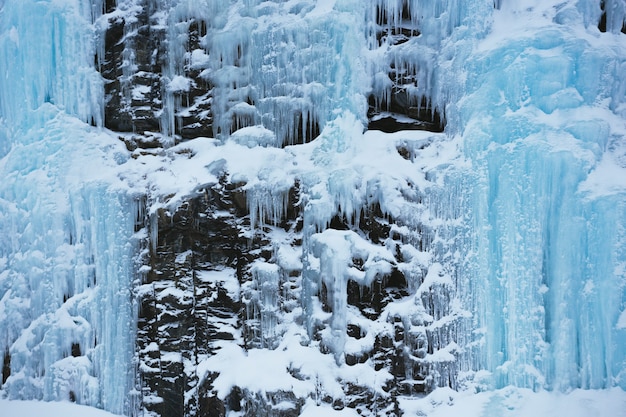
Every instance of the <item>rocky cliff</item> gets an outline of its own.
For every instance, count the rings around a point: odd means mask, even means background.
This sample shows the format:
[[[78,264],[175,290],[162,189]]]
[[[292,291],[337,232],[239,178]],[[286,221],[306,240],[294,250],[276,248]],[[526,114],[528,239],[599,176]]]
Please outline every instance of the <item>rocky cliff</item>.
[[[329,392],[318,382],[316,400],[340,409],[349,406],[363,415],[398,415],[397,396],[424,393],[441,384],[456,387],[453,330],[458,312],[452,312],[450,302],[454,291],[446,281],[423,282],[430,273],[427,263],[416,260],[422,255],[429,257],[438,232],[422,224],[401,225],[375,201],[352,212],[341,208],[324,227],[314,228],[303,209],[303,191],[298,178],[288,190],[280,213],[250,213],[250,190],[221,167],[218,183],[203,185],[174,207],[158,209],[145,217],[143,227],[146,233],[141,286],[136,290],[140,301],[137,342],[142,408],[154,416],[222,416],[233,410],[251,416],[297,416],[308,397],[284,390],[256,392],[235,385],[225,398],[212,386],[218,372],[199,373],[197,366],[226,344],[235,344],[247,351],[258,349],[282,349],[288,324],[302,327],[302,344],[332,358],[339,367],[349,368],[361,364],[381,375],[380,388],[339,376],[341,392]],[[320,132],[320,116],[313,103],[279,109],[280,100],[311,100],[299,92],[304,87],[277,77],[260,92],[249,74],[225,93],[219,81],[240,72],[286,72],[288,62],[273,61],[272,66],[254,67],[251,34],[217,26],[214,18],[165,8],[144,0],[129,7],[109,5],[106,13],[105,50],[99,66],[106,83],[105,127],[124,134],[125,146],[135,155],[157,154],[169,146],[193,138],[223,136],[264,121],[280,140],[279,146],[312,142]],[[378,7],[371,17],[373,48],[387,47],[394,61],[385,58],[387,78],[380,92],[369,94],[369,128],[389,132],[415,129],[442,132],[444,121],[425,96],[414,93],[418,83],[418,68],[401,50],[403,44],[420,35],[407,4],[399,12]],[[316,47],[312,24],[303,17],[312,5],[304,3],[291,9],[277,5],[257,6],[260,14],[267,7],[307,26],[295,30],[287,24],[277,30],[286,38],[300,36],[308,38],[303,45],[265,45],[276,54],[302,54],[301,47]],[[307,242],[323,231],[336,231],[384,254],[375,261],[367,249],[344,259],[330,247],[317,252]],[[325,264],[338,262],[369,279],[347,279],[342,289],[330,287],[344,276],[342,270],[330,271],[335,277],[302,278],[307,274],[319,275]],[[330,329],[335,337],[359,347],[345,352],[336,350],[324,333]],[[418,151],[409,142],[397,146],[398,157],[411,161]],[[416,314],[407,317],[401,308],[395,314],[391,304],[415,303]],[[417,190],[405,199],[418,207],[426,196]],[[240,37],[237,42],[217,46],[220,36]],[[426,359],[445,347],[447,351],[435,363]],[[293,378],[308,381],[311,377],[293,370]],[[322,321],[307,309],[321,310]],[[310,56],[307,65],[314,65],[318,56]],[[230,71],[234,74],[217,77],[219,72]],[[149,206],[153,196],[147,195],[144,203]],[[229,96],[217,102],[216,95]]]

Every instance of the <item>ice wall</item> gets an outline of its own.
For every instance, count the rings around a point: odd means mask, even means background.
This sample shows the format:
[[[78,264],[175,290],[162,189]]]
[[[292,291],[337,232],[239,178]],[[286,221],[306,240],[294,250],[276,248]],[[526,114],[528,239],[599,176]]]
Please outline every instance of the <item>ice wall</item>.
[[[50,103],[88,123],[103,125],[102,81],[98,73],[93,69],[94,51],[94,35],[91,21],[97,11],[98,3],[86,2],[77,0],[52,2],[4,2],[2,9],[2,38],[3,52],[0,63],[0,68],[5,79],[0,88],[0,102],[3,120],[17,127],[24,127],[32,123],[30,110],[35,110],[45,103]]]
[[[10,399],[69,400],[102,408],[117,413],[126,413],[133,407],[129,394],[135,380],[132,363],[136,314],[132,295],[137,241],[133,237],[135,222],[141,211],[135,197],[116,179],[115,168],[127,158],[120,143],[98,128],[102,123],[103,99],[101,78],[93,67],[95,50],[92,21],[102,12],[100,2],[62,1],[6,1],[0,7],[0,72],[3,80],[0,84],[0,136],[1,146],[0,175],[3,179],[0,189],[0,314],[0,344],[5,370],[1,389]]]
[[[467,192],[474,197],[467,207],[472,219],[465,266],[460,277],[461,283],[471,283],[472,291],[465,296],[477,329],[481,330],[472,365],[489,371],[492,386],[516,385],[539,389],[602,388],[624,384],[623,373],[625,332],[617,324],[624,305],[623,241],[625,196],[623,187],[613,187],[612,176],[624,176],[621,146],[624,140],[623,85],[625,54],[622,34],[600,33],[595,26],[585,24],[600,14],[596,3],[589,17],[586,3],[530,3],[518,6],[504,2],[494,14],[492,32],[478,41],[459,70],[466,76],[458,86],[464,94],[449,105],[448,114],[463,139],[464,154],[471,160],[474,183]],[[614,14],[623,3],[609,5]]]

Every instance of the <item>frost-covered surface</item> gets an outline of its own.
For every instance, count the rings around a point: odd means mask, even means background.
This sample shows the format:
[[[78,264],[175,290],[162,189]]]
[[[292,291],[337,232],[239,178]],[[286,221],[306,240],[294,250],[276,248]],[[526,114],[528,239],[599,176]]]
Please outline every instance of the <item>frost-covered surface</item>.
[[[173,391],[181,394],[171,413],[196,413],[204,404],[231,414],[308,415],[373,415],[547,415],[571,409],[572,415],[624,415],[626,376],[626,39],[622,29],[626,8],[623,0],[600,1],[350,1],[119,1],[116,7],[92,1],[3,1],[0,7],[0,218],[0,357],[3,365],[1,393],[10,399],[71,400],[120,414],[155,413]],[[368,100],[372,118],[392,117],[416,127],[428,113],[442,115],[445,132],[368,130]],[[206,242],[192,235],[206,225],[216,235]],[[441,386],[428,397],[415,396]]]

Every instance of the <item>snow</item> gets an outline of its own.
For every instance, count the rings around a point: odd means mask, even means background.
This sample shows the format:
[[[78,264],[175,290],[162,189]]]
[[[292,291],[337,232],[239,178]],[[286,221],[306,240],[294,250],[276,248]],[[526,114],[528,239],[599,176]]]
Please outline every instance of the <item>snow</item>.
[[[356,417],[360,415],[357,412],[351,409],[347,408],[340,410],[335,410],[330,406],[325,404],[323,405],[316,405],[313,401],[309,401],[304,407],[300,417],[315,417],[319,416],[338,417]]]
[[[278,145],[275,134],[262,126],[250,126],[239,129],[231,135],[230,139],[242,145],[248,146],[250,148],[257,146],[276,146]]]
[[[239,295],[240,285],[236,277],[236,271],[230,268],[225,268],[221,270],[205,271],[198,271],[198,279],[203,282],[208,282],[225,289],[230,297],[234,300],[239,300]]]
[[[364,384],[383,396],[388,395],[382,390],[385,383],[392,376],[385,370],[375,371],[371,366],[365,365],[349,367],[345,365],[337,369],[333,355],[323,354],[318,349],[310,349],[297,341],[303,336],[297,333],[290,333],[293,329],[288,330],[289,339],[285,338],[276,349],[254,349],[246,351],[240,347],[232,344],[224,344],[217,353],[204,361],[196,368],[201,380],[207,377],[209,372],[218,372],[219,375],[213,384],[219,398],[226,398],[234,387],[244,387],[253,393],[259,393],[283,391],[291,392],[302,398],[311,397],[319,400],[328,395],[334,398],[343,398],[342,383],[348,382]]]
[[[184,92],[189,90],[193,82],[191,79],[178,75],[170,81],[167,87],[170,92]]]
[[[622,329],[626,328],[626,310],[624,311],[622,311],[617,322],[616,327],[616,328],[621,329]]]
[[[536,392],[526,389],[509,387],[498,390],[469,395],[446,389],[439,389],[423,399],[414,399],[406,398],[401,400],[402,409],[410,415],[426,415],[434,417],[451,417],[461,415],[469,417],[488,417],[492,416],[513,417],[525,417],[529,416],[544,417],[563,414],[574,417],[599,416],[626,416],[626,397],[621,389],[615,389],[602,391],[584,390],[576,390],[566,393],[552,393],[544,391]]]
[[[612,155],[604,155],[602,159],[595,168],[589,175],[586,180],[581,183],[578,190],[589,198],[604,196],[608,196],[616,194],[624,194],[626,191],[626,184],[624,184],[623,178],[626,178],[626,166],[617,162]]]
[[[67,402],[50,402],[28,401],[12,401],[0,399],[0,407],[3,417],[16,417],[40,415],[44,415],[50,417],[115,417],[119,415],[94,408]]]
[[[496,415],[504,417],[547,417],[559,414],[575,417],[602,416],[621,417],[626,416],[626,395],[619,389],[599,391],[587,390],[574,390],[568,393],[533,392],[526,389],[507,388],[491,392],[486,392],[470,395],[443,389],[438,390],[426,397],[417,399],[408,397],[400,399],[401,409],[408,415],[426,415],[434,417],[452,417],[460,415],[471,417],[488,417]],[[115,417],[116,415],[97,409],[66,402],[10,401],[0,399],[0,407],[5,417],[18,417],[30,415],[45,415],[49,417]],[[300,417],[317,416],[355,417],[360,414],[349,408],[333,409],[331,405],[323,403],[319,404],[310,398],[303,407]]]

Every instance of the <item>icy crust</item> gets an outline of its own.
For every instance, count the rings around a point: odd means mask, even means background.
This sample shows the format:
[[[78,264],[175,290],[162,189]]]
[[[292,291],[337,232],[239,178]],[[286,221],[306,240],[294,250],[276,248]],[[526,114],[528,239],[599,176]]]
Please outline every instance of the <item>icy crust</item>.
[[[294,2],[238,1],[223,2],[214,0],[201,1],[173,0],[142,9],[139,0],[127,0],[98,21],[100,50],[106,37],[106,28],[123,20],[124,34],[120,42],[129,44],[124,47],[121,83],[123,112],[128,112],[133,103],[143,103],[142,112],[154,113],[165,139],[171,139],[187,127],[211,127],[214,137],[225,139],[238,129],[261,125],[275,134],[272,145],[279,146],[307,142],[315,138],[328,122],[334,119],[338,109],[348,110],[364,121],[369,95],[378,110],[389,110],[392,100],[406,107],[414,121],[422,113],[445,113],[448,80],[439,69],[441,64],[450,58],[438,59],[442,44],[457,27],[463,27],[474,35],[488,31],[493,4],[489,2],[430,1],[412,2],[397,0],[374,1],[364,5],[353,1]],[[138,63],[141,46],[132,44],[141,24],[147,25],[164,46],[153,53],[163,76],[148,87],[142,77],[152,77]],[[192,126],[185,125],[192,119],[196,121]],[[155,91],[154,83],[159,84],[159,91]]]
[[[364,93],[367,88],[366,73],[353,70],[361,59],[362,41],[359,22],[363,19],[358,3],[348,2],[344,6],[333,8],[336,2],[302,2],[230,1],[210,0],[202,1],[178,0],[165,1],[143,10],[139,0],[127,0],[100,20],[100,29],[106,32],[107,22],[117,22],[124,17],[124,35],[122,40],[131,39],[138,29],[137,15],[147,12],[151,30],[163,37],[164,50],[155,53],[167,55],[162,68],[161,91],[157,94],[161,99],[150,99],[155,93],[149,89],[132,86],[133,80],[144,75],[135,62],[133,46],[128,44],[124,50],[125,60],[122,83],[123,105],[132,106],[134,94],[148,103],[159,120],[159,128],[166,138],[172,138],[192,115],[200,123],[210,127],[214,137],[225,139],[239,129],[260,124],[273,132],[276,138],[271,145],[279,146],[305,142],[315,137],[337,108],[346,108],[360,115],[365,105]],[[192,28],[195,32],[193,42],[190,35]],[[105,41],[103,32],[99,40]],[[352,57],[347,60],[337,56]]]
[[[249,224],[242,232],[252,238],[268,232],[275,252],[270,261],[256,260],[249,268],[250,280],[242,284],[241,294],[248,331],[259,346],[249,344],[245,350],[233,343],[218,343],[216,355],[201,363],[197,374],[211,383],[220,399],[228,397],[233,389],[242,389],[254,396],[258,392],[292,391],[285,387],[298,387],[298,398],[317,395],[325,401],[342,400],[341,383],[361,386],[373,395],[387,398],[390,377],[386,368],[379,369],[368,357],[382,338],[392,338],[398,327],[407,332],[407,344],[422,340],[417,352],[406,352],[407,390],[426,390],[453,378],[455,357],[458,347],[448,331],[469,316],[456,301],[451,309],[446,304],[456,297],[450,269],[434,261],[449,260],[453,252],[452,229],[457,227],[459,212],[434,205],[429,211],[426,201],[430,189],[444,194],[445,170],[428,180],[425,175],[458,156],[455,145],[443,135],[417,131],[392,134],[365,132],[358,118],[346,112],[328,125],[312,143],[279,149],[238,144],[234,139],[223,143],[202,138],[183,143],[156,154],[136,152],[128,164],[129,171],[136,170],[134,177],[148,177],[148,189],[157,189],[168,198],[154,204],[152,209],[174,211],[181,202],[221,183],[235,184],[246,195]],[[397,285],[408,287],[407,299],[366,315],[353,305],[348,305],[347,285],[355,285],[368,294],[395,271],[408,281]],[[382,215],[392,217],[397,224],[375,244],[357,230],[363,214],[374,206],[379,207]],[[224,367],[237,363],[247,370],[256,360],[273,365],[273,382],[262,381],[256,373],[227,372]],[[317,386],[315,380],[323,377],[292,370],[300,367],[307,351],[322,361],[316,371],[326,379]],[[284,222],[288,204],[294,204],[293,195],[301,217],[302,233]],[[298,298],[295,307],[289,303],[288,277],[295,275]],[[329,229],[333,218],[343,218],[353,230]],[[376,392],[364,378],[369,372],[378,383]],[[362,335],[347,336],[348,327],[361,329]],[[287,363],[296,344],[302,353]],[[294,239],[303,240],[302,247],[292,247]]]
[[[431,185],[423,171],[415,169],[415,164],[429,170],[443,162],[426,158],[420,161],[417,155],[439,154],[444,161],[457,155],[453,145],[446,144],[443,135],[418,131],[387,135],[374,132],[363,133],[363,125],[353,114],[346,113],[330,123],[318,139],[310,144],[286,147],[282,149],[252,145],[247,140],[242,147],[235,138],[223,144],[216,140],[200,138],[182,143],[168,149],[154,152],[134,151],[132,163],[127,164],[129,181],[135,181],[150,172],[149,187],[159,192],[152,211],[162,206],[172,209],[186,197],[217,183],[224,178],[234,184],[238,184],[245,193],[252,228],[264,225],[278,225],[284,216],[290,191],[298,184],[302,193],[300,204],[306,213],[306,222],[317,231],[325,230],[332,219],[337,213],[357,225],[360,212],[368,206],[379,203],[384,213],[397,218],[404,218],[407,222],[431,215],[419,201],[423,189]],[[407,152],[414,162],[401,156],[400,152]],[[167,196],[166,200],[158,200],[159,196]],[[433,147],[424,146],[436,141]]]

